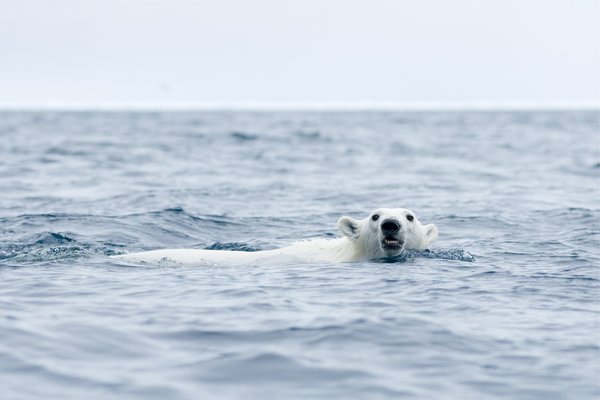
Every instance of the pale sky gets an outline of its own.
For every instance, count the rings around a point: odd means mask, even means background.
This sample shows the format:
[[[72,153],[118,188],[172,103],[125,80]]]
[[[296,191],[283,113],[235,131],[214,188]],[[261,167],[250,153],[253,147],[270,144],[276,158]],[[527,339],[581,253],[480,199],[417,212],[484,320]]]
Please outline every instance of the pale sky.
[[[72,106],[77,107],[114,106],[119,107],[264,104],[278,105],[317,104],[507,104],[516,102],[538,104],[600,103],[600,1],[596,0],[456,0],[450,1],[416,0],[309,0],[113,1],[101,0],[57,1],[0,0],[0,107]]]

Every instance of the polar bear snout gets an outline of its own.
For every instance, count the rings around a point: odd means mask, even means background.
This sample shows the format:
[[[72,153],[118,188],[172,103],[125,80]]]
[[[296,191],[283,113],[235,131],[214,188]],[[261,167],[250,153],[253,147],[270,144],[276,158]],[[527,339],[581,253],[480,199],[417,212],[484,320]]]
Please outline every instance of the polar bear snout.
[[[396,252],[402,249],[405,241],[404,235],[401,230],[402,226],[398,220],[394,218],[389,218],[382,221],[380,227],[381,232],[380,236],[382,249],[387,253],[391,251]]]
[[[381,222],[381,229],[383,233],[388,235],[391,234],[395,234],[399,232],[401,227],[400,223],[397,220],[393,219],[387,219]]]

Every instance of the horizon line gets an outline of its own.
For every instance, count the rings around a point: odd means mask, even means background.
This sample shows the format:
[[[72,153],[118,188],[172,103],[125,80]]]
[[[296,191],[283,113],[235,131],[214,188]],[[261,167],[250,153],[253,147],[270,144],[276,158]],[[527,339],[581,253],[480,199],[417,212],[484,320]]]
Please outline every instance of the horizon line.
[[[586,101],[563,101],[547,102],[513,101],[498,102],[488,101],[462,102],[376,102],[372,101],[350,102],[207,102],[181,102],[177,103],[143,102],[134,102],[126,103],[122,102],[86,103],[49,102],[34,104],[0,104],[0,111],[526,111],[545,110],[549,111],[572,110],[600,110],[600,100]]]

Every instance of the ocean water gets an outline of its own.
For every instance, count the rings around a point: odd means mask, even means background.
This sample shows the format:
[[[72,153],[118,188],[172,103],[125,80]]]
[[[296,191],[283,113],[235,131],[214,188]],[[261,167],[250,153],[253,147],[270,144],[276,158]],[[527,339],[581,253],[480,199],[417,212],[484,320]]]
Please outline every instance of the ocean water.
[[[598,111],[526,112],[4,112],[0,112],[0,391],[1,399],[303,399],[599,399],[600,393],[600,119]],[[342,214],[362,218],[378,206],[411,208],[423,223],[436,223],[441,234],[430,252],[412,253],[387,262],[221,267],[194,267],[122,263],[108,255],[161,248],[188,247],[254,251],[284,246],[298,239],[337,236],[335,223]]]

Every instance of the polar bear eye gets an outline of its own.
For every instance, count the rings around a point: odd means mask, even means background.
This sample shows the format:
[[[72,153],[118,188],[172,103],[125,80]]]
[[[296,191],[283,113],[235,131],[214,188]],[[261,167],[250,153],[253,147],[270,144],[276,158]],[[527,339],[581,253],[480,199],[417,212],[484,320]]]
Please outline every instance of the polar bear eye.
[[[407,217],[406,217],[408,221],[413,221],[414,219],[415,218],[411,215],[407,215]]]
[[[379,215],[378,214],[374,214],[372,217],[372,218],[373,221],[377,221],[379,219]]]

